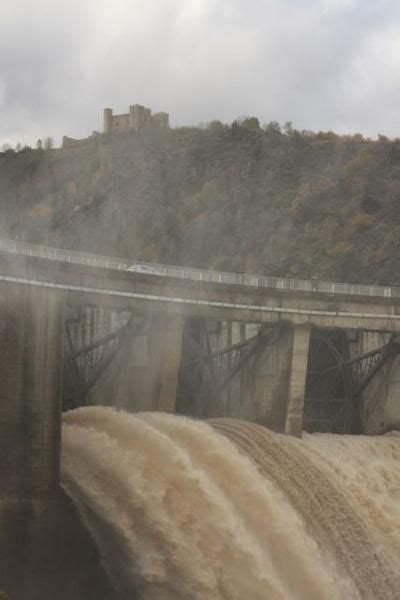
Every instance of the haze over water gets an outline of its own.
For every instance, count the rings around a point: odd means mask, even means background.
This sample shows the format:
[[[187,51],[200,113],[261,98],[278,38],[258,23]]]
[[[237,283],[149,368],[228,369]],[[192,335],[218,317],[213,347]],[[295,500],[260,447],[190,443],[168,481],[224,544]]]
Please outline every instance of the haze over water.
[[[124,598],[137,597],[147,600],[227,600],[394,599],[399,597],[400,583],[400,435],[387,435],[379,438],[305,434],[302,441],[273,433],[257,425],[226,419],[202,422],[160,413],[128,414],[105,408],[84,408],[64,415],[62,476],[64,487],[73,500],[97,544],[105,567],[114,585]]]

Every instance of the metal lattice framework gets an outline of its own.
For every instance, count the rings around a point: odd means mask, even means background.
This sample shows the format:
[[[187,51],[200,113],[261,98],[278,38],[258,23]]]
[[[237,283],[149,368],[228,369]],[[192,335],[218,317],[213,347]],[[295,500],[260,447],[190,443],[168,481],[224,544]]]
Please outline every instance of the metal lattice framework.
[[[313,332],[310,347],[309,362],[310,368],[307,375],[305,404],[304,411],[304,424],[306,429],[313,431],[350,431],[353,412],[351,386],[345,361],[342,355],[331,338],[318,332]]]
[[[350,432],[359,427],[362,394],[372,380],[392,357],[400,352],[400,345],[393,336],[387,344],[352,358],[343,355],[329,336],[315,331],[309,358],[311,364],[318,362],[315,357],[325,357],[326,364],[308,372],[307,380],[305,410],[305,426],[310,425],[312,430],[317,424],[318,430],[326,431]]]
[[[354,397],[359,398],[374,377],[384,366],[388,361],[400,352],[400,345],[396,337],[392,336],[391,340],[387,344],[360,355],[346,363],[351,370],[352,380],[352,391]]]
[[[206,404],[211,397],[216,398],[225,392],[229,395],[231,390],[231,386],[246,367],[266,346],[275,344],[279,336],[278,328],[268,329],[261,327],[259,332],[254,336],[225,348],[212,351],[209,336],[205,322],[201,322],[201,335],[195,336],[193,331],[187,331],[186,355],[181,366],[181,379],[183,386],[189,394],[194,394],[202,396]]]
[[[242,342],[234,345],[229,348],[224,349],[211,354],[210,357],[212,365],[212,369],[215,376],[215,392],[218,394],[225,390],[238,373],[241,371],[248,362],[259,350],[265,346],[265,336],[257,335]]]
[[[70,319],[65,322],[66,342],[65,375],[67,379],[65,388],[66,392],[64,399],[66,408],[70,408],[85,405],[88,401],[89,394],[92,389],[109,369],[110,365],[114,362],[129,339],[138,335],[143,335],[147,322],[146,318],[134,316],[130,314],[125,324],[109,334],[102,336],[87,344],[81,344],[77,341],[76,330],[83,325],[81,319]]]

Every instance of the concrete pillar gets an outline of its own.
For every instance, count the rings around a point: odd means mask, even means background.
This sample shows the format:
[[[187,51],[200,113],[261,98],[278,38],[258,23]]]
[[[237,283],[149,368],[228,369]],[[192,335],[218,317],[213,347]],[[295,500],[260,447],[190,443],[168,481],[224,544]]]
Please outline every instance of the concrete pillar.
[[[245,372],[245,388],[242,405],[237,415],[241,418],[259,423],[273,430],[280,432],[284,431],[286,416],[286,409],[288,393],[288,383],[290,379],[293,341],[293,327],[281,327],[275,334],[272,330],[271,337],[265,348],[256,355],[253,366],[250,362]],[[274,337],[275,341],[271,343]]]
[[[291,435],[300,436],[302,431],[306,380],[310,337],[310,328],[307,326],[295,326],[293,332],[293,341],[291,363],[289,378],[286,415],[284,432]]]
[[[1,283],[0,288],[0,345],[1,349],[0,372],[1,391],[0,409],[0,562],[3,566],[5,554],[11,557],[10,539],[17,550],[30,548],[36,533],[45,519],[45,514],[58,489],[61,421],[61,394],[63,315],[63,299],[60,292],[26,286]]]
[[[170,316],[167,321],[166,328],[162,339],[163,349],[161,368],[159,393],[157,410],[174,413],[176,412],[176,400],[178,377],[181,360],[184,318],[180,316]]]

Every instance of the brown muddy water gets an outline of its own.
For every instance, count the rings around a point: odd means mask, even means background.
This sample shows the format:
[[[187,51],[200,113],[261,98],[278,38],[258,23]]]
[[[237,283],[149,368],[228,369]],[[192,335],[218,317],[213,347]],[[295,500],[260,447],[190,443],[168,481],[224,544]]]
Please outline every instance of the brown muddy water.
[[[225,419],[201,422],[177,416],[157,413],[128,414],[105,408],[84,408],[64,415],[62,474],[63,485],[96,543],[105,569],[122,598],[139,598],[147,600],[272,600],[396,599],[400,596],[400,436],[358,437],[323,434],[304,435],[302,440],[276,434],[254,424]]]

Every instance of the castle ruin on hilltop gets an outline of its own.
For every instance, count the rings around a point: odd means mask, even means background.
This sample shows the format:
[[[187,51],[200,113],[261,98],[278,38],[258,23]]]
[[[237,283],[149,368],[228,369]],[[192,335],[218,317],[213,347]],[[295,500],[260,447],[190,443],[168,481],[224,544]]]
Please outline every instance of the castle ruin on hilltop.
[[[92,135],[86,138],[81,139],[77,139],[66,136],[63,137],[62,147],[65,148],[81,146],[96,141],[100,136],[114,134],[131,131],[137,132],[149,127],[164,129],[169,129],[169,114],[165,112],[152,113],[151,109],[137,104],[129,106],[129,113],[123,114],[113,115],[113,110],[110,108],[105,108],[103,112],[103,130],[102,134],[97,131],[93,131]]]
[[[152,114],[151,109],[137,104],[129,106],[129,111],[127,114],[113,115],[113,112],[111,108],[104,108],[104,127],[103,131],[105,134],[114,133],[118,133],[124,131],[133,130],[138,131],[149,126],[153,126],[166,129],[169,128],[169,114],[164,112]]]

